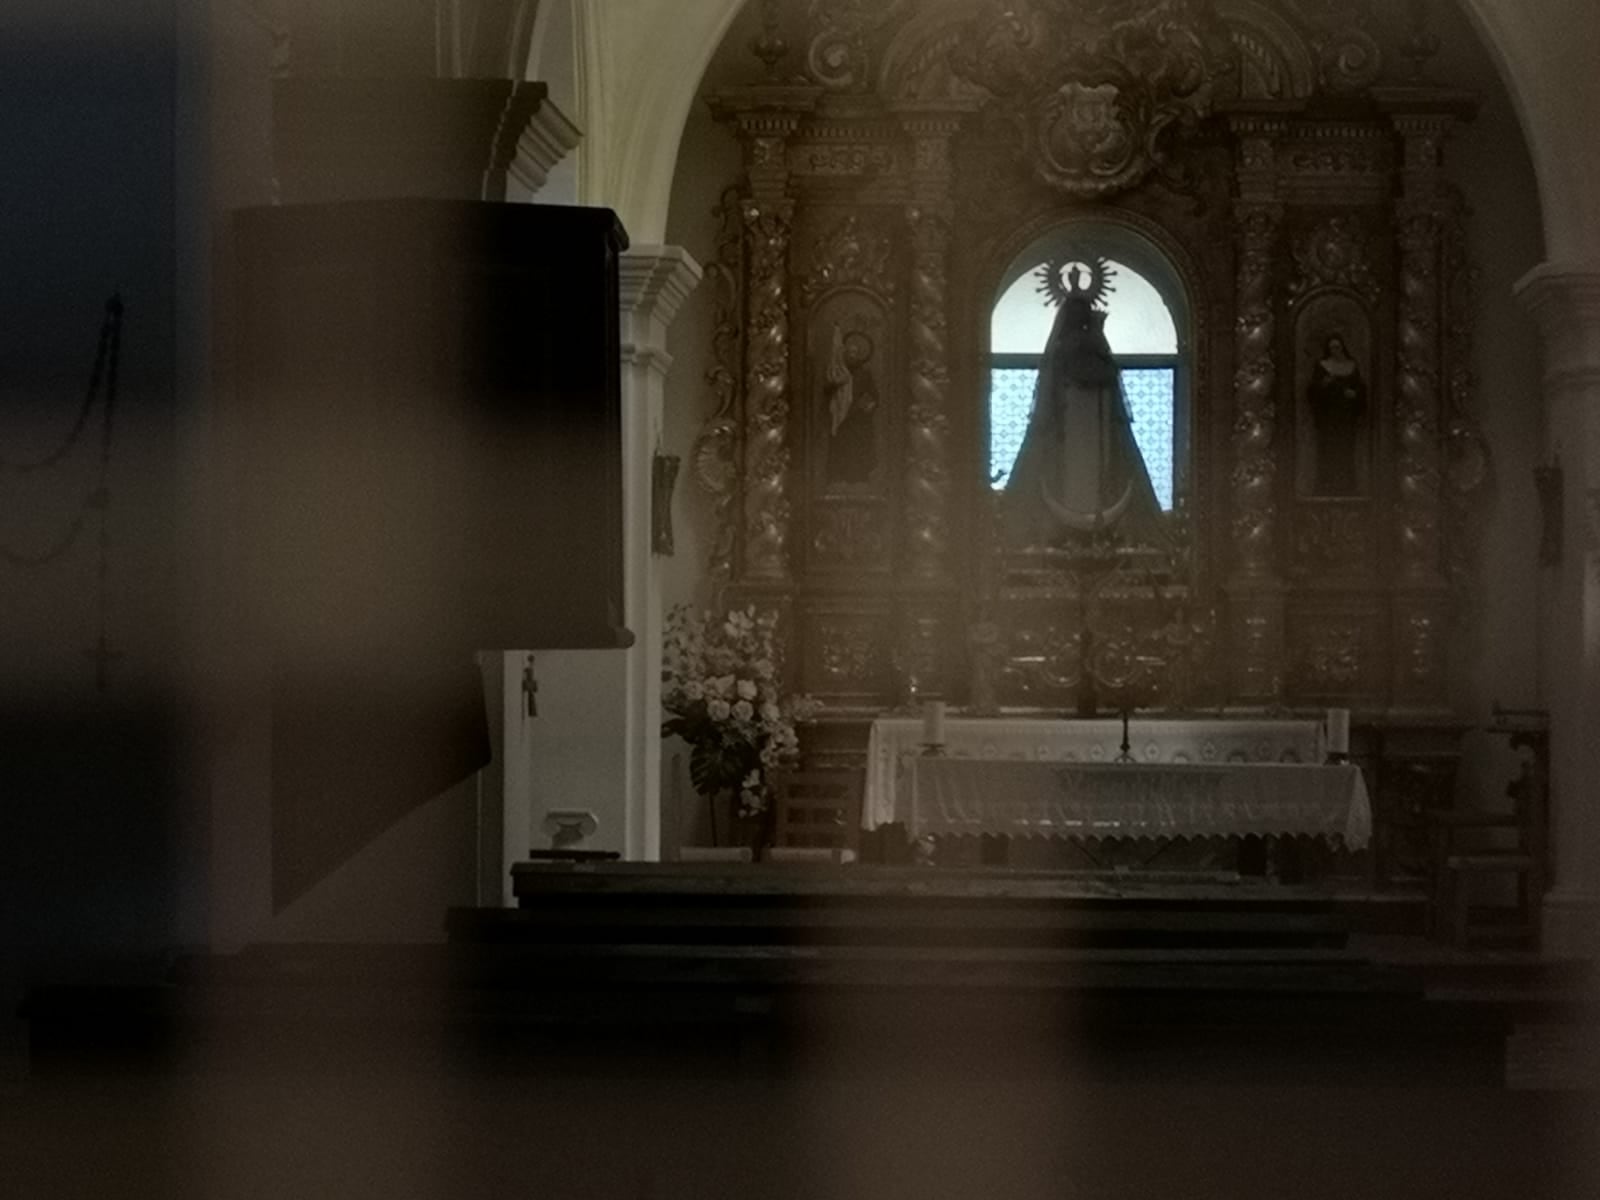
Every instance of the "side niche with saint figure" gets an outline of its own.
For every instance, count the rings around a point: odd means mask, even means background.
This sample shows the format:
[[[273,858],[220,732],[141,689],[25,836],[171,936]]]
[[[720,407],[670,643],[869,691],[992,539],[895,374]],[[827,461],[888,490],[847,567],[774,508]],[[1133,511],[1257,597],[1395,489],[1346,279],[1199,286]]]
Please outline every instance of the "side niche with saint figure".
[[[1003,492],[1005,541],[1012,550],[1057,546],[1077,535],[1109,531],[1126,544],[1160,544],[1166,540],[1160,503],[1135,436],[1119,368],[1105,333],[1112,272],[1106,259],[1091,256],[1053,259],[1039,269],[1040,290],[1058,307],[1040,363],[1026,432]]]
[[[1296,326],[1298,418],[1296,482],[1299,496],[1310,499],[1358,499],[1370,493],[1370,445],[1374,397],[1371,390],[1372,330],[1363,306],[1353,297],[1331,292],[1306,303]]]
[[[1325,338],[1320,356],[1312,366],[1306,394],[1314,445],[1313,491],[1318,496],[1342,497],[1359,495],[1362,490],[1359,470],[1363,424],[1368,401],[1368,389],[1358,360],[1352,355],[1344,332],[1331,332]]]
[[[878,386],[873,365],[877,348],[871,335],[863,329],[846,329],[837,322],[832,325],[827,364],[823,374],[824,405],[828,432],[825,457],[827,481],[831,484],[865,484],[871,482],[878,466],[877,428]]]

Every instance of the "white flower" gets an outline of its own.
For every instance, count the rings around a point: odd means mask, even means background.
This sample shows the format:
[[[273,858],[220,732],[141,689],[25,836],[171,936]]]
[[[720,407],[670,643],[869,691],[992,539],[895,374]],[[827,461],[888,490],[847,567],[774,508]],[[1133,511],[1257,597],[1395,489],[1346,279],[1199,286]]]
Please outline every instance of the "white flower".
[[[732,707],[732,714],[738,721],[750,721],[755,713],[749,701],[741,699],[734,703]]]
[[[735,677],[729,673],[718,677],[712,681],[715,693],[720,697],[726,697],[732,695],[735,685]]]
[[[690,702],[698,702],[704,698],[705,690],[703,684],[697,680],[692,680],[685,684],[683,691],[685,698]]]
[[[765,680],[772,678],[775,672],[774,666],[770,659],[762,658],[756,661],[753,668],[758,678]]]
[[[781,720],[781,711],[778,705],[772,701],[768,701],[761,706],[761,714],[762,720],[770,725],[776,726]]]
[[[708,704],[708,714],[715,721],[726,721],[730,714],[730,706],[724,699],[711,699]]]
[[[737,694],[743,701],[755,701],[757,694],[757,686],[753,681],[740,679],[736,685]]]

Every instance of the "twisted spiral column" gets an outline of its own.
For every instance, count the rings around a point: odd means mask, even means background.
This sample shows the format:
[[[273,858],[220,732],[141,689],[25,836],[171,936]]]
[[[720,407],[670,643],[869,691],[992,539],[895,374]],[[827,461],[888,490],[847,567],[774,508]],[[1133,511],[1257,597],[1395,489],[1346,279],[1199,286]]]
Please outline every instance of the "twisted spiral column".
[[[909,303],[909,392],[906,477],[907,564],[913,574],[927,579],[944,574],[949,547],[948,514],[950,487],[948,391],[948,322],[946,304],[949,221],[943,213],[915,207],[908,214],[913,249]]]
[[[1452,120],[1448,114],[1399,114],[1394,121],[1402,139],[1401,194],[1396,204],[1399,294],[1396,318],[1397,361],[1394,430],[1396,448],[1394,554],[1396,584],[1393,603],[1391,704],[1408,709],[1446,709],[1449,703],[1445,648],[1450,632],[1450,606],[1443,551],[1443,512],[1445,500],[1441,439],[1443,384],[1445,212],[1441,168],[1442,148]]]
[[[748,246],[749,276],[743,453],[744,577],[752,581],[777,582],[788,580],[791,503],[787,488],[790,462],[789,327],[787,284],[787,265],[791,234],[791,205],[750,200],[742,210]]]
[[[1285,624],[1286,590],[1278,564],[1278,374],[1275,353],[1279,338],[1277,293],[1284,213],[1278,182],[1278,141],[1285,130],[1279,121],[1245,116],[1234,121],[1239,199],[1234,212],[1236,295],[1231,462],[1229,489],[1233,558],[1228,587],[1229,694],[1236,703],[1274,705],[1283,695],[1286,648]]]
[[[1273,257],[1282,221],[1281,208],[1272,203],[1243,203],[1237,214],[1239,246],[1237,278],[1236,368],[1234,382],[1233,467],[1231,486],[1236,576],[1263,582],[1275,577],[1274,553],[1277,523],[1275,442],[1277,430],[1276,392],[1277,370],[1273,352],[1278,324],[1273,300]]]

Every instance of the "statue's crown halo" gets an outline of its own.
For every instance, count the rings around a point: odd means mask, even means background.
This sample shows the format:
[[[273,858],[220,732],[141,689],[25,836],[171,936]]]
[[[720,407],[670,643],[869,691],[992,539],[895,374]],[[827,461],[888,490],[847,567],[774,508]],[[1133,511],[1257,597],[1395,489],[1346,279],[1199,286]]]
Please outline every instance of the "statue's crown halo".
[[[1070,297],[1086,301],[1091,307],[1098,307],[1114,288],[1111,282],[1116,272],[1106,257],[1098,254],[1080,253],[1071,250],[1053,255],[1035,271],[1040,281],[1036,290],[1047,297],[1047,303],[1059,306]],[[1085,266],[1088,271],[1089,281],[1087,286],[1079,286]]]

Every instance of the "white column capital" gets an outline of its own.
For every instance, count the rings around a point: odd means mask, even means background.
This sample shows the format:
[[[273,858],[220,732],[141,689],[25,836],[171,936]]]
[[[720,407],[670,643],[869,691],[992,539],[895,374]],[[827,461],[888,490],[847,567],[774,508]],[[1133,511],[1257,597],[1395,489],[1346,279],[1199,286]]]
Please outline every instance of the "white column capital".
[[[621,258],[619,271],[622,351],[624,362],[645,364],[665,375],[672,361],[666,350],[666,334],[683,302],[695,289],[703,275],[703,269],[685,249],[674,246],[640,246],[628,250]]]
[[[530,198],[542,189],[551,171],[566,155],[576,149],[582,140],[582,132],[560,109],[546,99],[537,106],[520,135],[508,172]]]
[[[1545,348],[1546,380],[1551,386],[1600,389],[1600,263],[1568,263],[1546,262],[1533,269],[1515,285],[1515,293],[1539,325]]]

